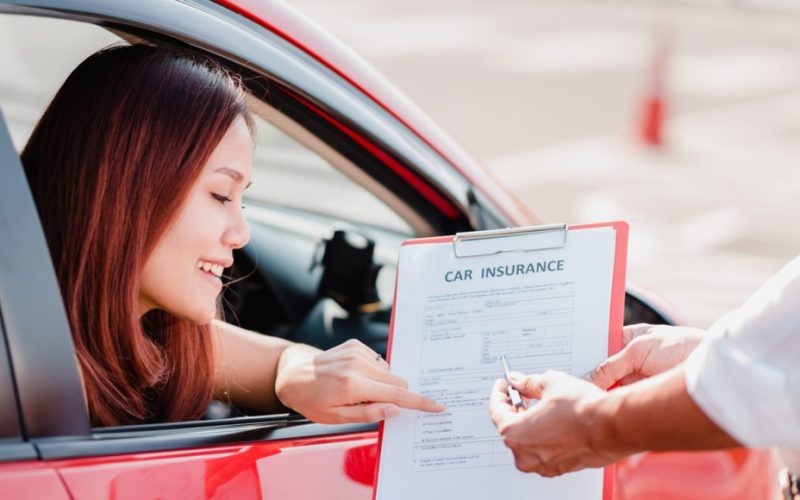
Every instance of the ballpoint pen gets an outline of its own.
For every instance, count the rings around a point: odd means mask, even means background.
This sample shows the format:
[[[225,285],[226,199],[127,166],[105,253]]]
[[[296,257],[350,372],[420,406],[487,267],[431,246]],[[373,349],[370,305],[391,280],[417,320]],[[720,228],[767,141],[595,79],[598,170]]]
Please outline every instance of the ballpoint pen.
[[[507,382],[509,382],[508,391],[509,397],[513,407],[518,408],[525,409],[525,404],[520,395],[517,389],[511,386],[509,380],[510,368],[507,359],[504,354],[501,354],[501,361],[503,366],[504,372],[504,377]]]

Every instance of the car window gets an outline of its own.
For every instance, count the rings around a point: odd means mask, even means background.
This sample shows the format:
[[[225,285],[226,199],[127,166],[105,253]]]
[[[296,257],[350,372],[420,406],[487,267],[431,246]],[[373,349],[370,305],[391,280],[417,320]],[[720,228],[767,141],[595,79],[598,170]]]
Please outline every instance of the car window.
[[[256,116],[257,136],[254,158],[253,183],[246,196],[251,199],[328,215],[348,222],[361,223],[392,229],[408,234],[412,232],[408,224],[378,198],[348,177],[320,155],[262,117]],[[296,128],[292,132],[300,133]]]
[[[0,20],[0,68],[0,101],[13,142],[18,151],[22,149],[38,119],[54,94],[75,66],[92,53],[104,47],[121,42],[120,38],[97,26],[77,22],[19,15],[1,15]]]

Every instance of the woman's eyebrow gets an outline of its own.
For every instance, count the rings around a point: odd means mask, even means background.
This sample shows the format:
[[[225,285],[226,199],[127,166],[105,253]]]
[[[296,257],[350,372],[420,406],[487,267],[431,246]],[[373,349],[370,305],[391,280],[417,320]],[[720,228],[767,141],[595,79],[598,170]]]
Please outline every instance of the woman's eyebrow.
[[[243,176],[239,171],[228,167],[220,167],[213,172],[217,173],[221,173],[230,176],[234,181],[238,182],[242,182]],[[252,181],[250,181],[245,188],[246,189],[252,185]]]

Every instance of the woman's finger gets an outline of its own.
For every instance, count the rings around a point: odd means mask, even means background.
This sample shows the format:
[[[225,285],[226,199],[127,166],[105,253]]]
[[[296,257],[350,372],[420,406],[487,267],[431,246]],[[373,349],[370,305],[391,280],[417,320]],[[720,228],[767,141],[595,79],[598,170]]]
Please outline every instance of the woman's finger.
[[[404,389],[408,389],[408,383],[402,378],[396,375],[378,368],[367,368],[370,378],[377,381]]]
[[[328,350],[325,352],[337,355],[345,356],[349,354],[360,357],[366,360],[370,360],[376,363],[382,360],[382,357],[376,352],[361,342],[355,339],[350,339]]]
[[[353,348],[349,353],[358,358],[362,359],[370,365],[378,368],[387,372],[389,366],[382,356],[373,350],[366,346],[363,345],[359,347]]]
[[[362,423],[372,423],[387,419],[399,415],[400,411],[399,407],[393,404],[381,403],[366,403],[362,404],[333,407],[330,412],[334,419],[328,423],[343,423],[347,422]]]
[[[362,381],[362,386],[355,390],[353,396],[358,401],[391,403],[403,408],[411,409],[429,412],[442,412],[446,406],[434,400],[410,391],[405,388],[381,382],[374,380],[366,379]]]
[[[398,376],[390,373],[386,361],[377,353],[362,343],[352,339],[331,349],[320,355],[320,359],[324,358],[325,363],[331,371],[338,373],[351,373],[358,374],[395,386],[407,388],[408,384],[405,380]]]
[[[366,378],[378,381],[387,384],[406,389],[408,388],[408,383],[402,378],[388,371],[388,367],[385,362],[381,363],[374,360],[366,359],[360,355],[355,355],[348,363],[347,371],[358,374]]]

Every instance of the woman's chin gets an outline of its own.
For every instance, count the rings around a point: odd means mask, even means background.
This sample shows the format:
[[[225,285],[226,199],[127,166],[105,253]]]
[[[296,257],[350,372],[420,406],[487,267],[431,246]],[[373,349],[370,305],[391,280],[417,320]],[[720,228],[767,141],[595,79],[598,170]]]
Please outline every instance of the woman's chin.
[[[199,309],[179,311],[168,311],[172,314],[182,319],[190,322],[199,326],[209,325],[217,316],[216,304],[214,306],[207,309]]]
[[[190,319],[190,322],[191,321],[198,326],[204,326],[208,325],[213,321],[214,317],[210,317],[212,318],[194,319]]]
[[[198,326],[202,326],[210,324],[216,317],[216,310],[215,310],[209,314],[199,314],[191,318],[187,318]]]

